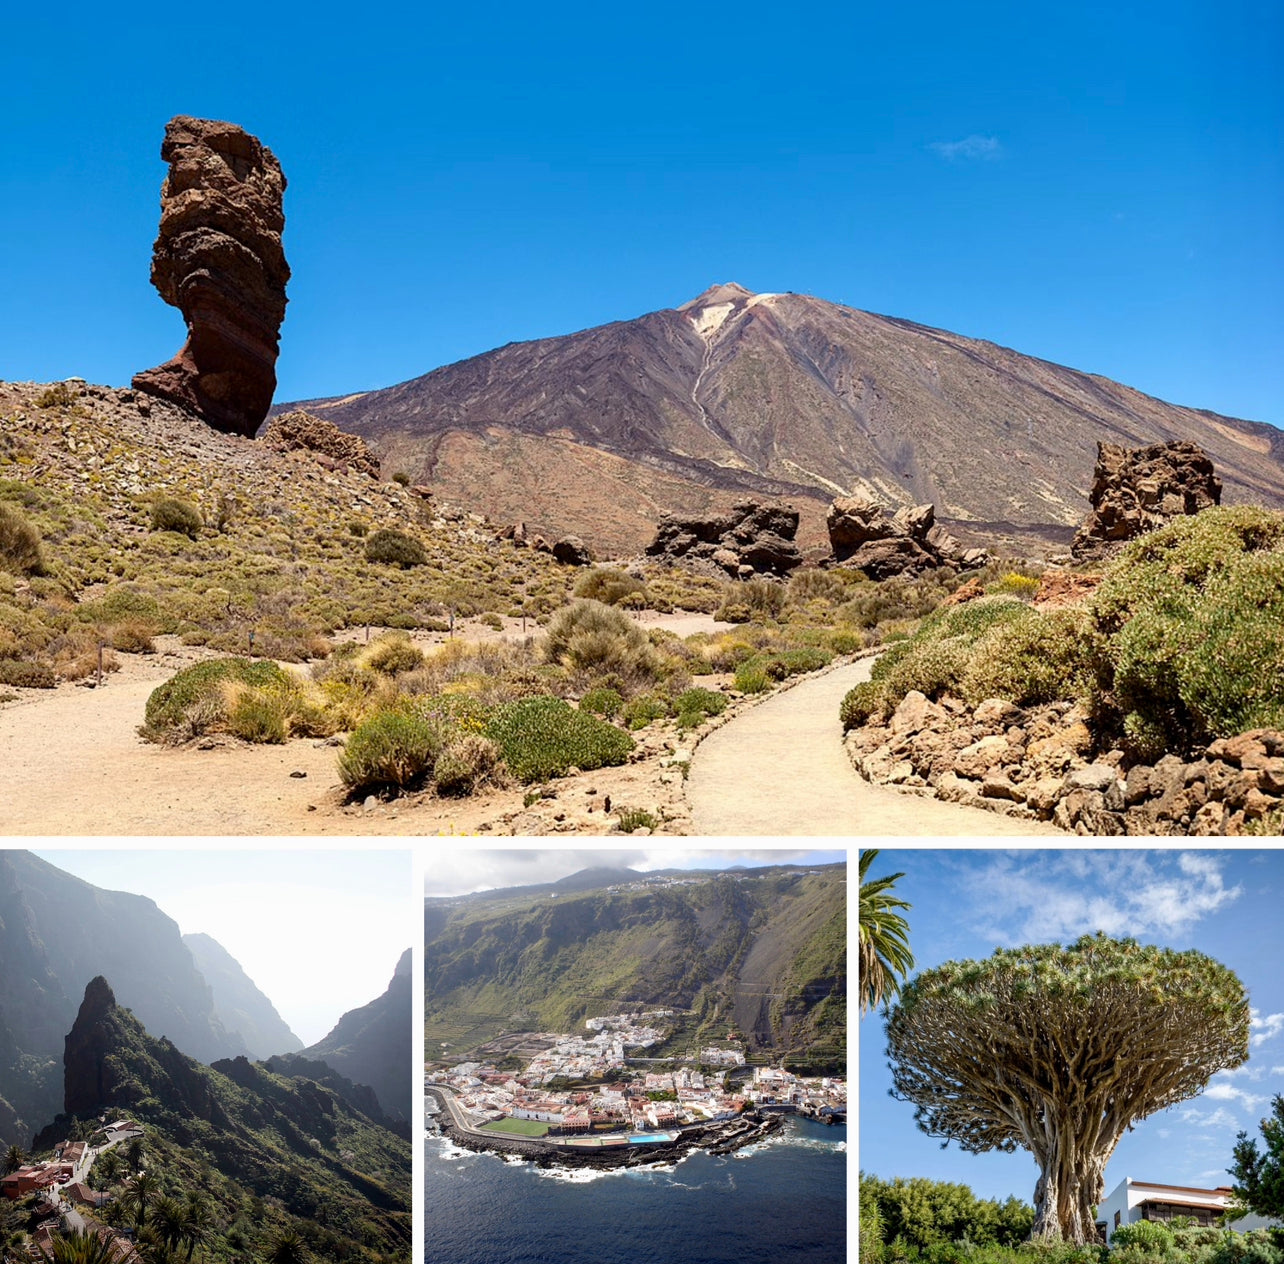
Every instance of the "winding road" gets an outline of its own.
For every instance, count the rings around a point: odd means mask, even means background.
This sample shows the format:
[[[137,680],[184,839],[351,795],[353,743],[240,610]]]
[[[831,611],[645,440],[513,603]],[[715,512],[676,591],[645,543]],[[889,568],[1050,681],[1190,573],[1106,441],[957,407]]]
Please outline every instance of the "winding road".
[[[855,684],[868,678],[873,659],[864,659],[806,679],[745,712],[704,739],[694,752],[687,787],[693,834],[709,836],[950,837],[1063,836],[1063,832],[1047,823],[1017,820],[999,814],[896,791],[865,782],[852,767],[842,743],[839,707],[844,694]]]

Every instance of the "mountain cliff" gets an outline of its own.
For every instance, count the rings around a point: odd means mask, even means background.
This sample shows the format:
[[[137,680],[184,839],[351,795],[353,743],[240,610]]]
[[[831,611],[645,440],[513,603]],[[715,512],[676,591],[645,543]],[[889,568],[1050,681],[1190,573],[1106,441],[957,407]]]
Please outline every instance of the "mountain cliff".
[[[408,949],[398,961],[387,990],[369,1004],[344,1014],[334,1028],[318,1043],[302,1051],[301,1057],[323,1062],[351,1081],[372,1088],[384,1112],[394,1120],[408,1122],[411,1116],[413,1046],[410,1033],[412,1019],[411,990],[411,955]]]
[[[106,972],[116,979],[121,997],[151,1029],[162,1033],[187,1053],[203,1061],[247,1052],[243,1039],[220,1022],[209,987],[183,943],[177,924],[145,897],[99,889],[23,851],[1,851],[0,856],[0,1043],[0,1130],[0,1139],[25,1145],[33,1129],[57,1110],[61,1095],[57,1066],[64,1038],[77,1013],[77,999],[91,979]]]
[[[720,509],[745,492],[793,498],[803,511],[803,543],[821,539],[823,508],[835,494],[865,493],[894,505],[933,502],[941,519],[959,522],[1071,527],[1084,516],[1098,440],[1132,446],[1191,438],[1209,452],[1226,484],[1226,501],[1284,506],[1284,432],[1266,425],[1165,403],[1102,377],[1050,363],[979,340],[797,294],[756,294],[726,283],[678,307],[560,337],[508,345],[386,389],[279,406],[278,412],[303,407],[369,440],[388,467],[506,522],[522,520],[545,533],[576,533],[599,547],[633,552],[649,541],[660,512]]]
[[[691,1011],[681,1028],[683,1041],[739,1030],[751,1049],[801,1061],[840,1066],[846,1054],[846,878],[844,865],[813,867],[786,866],[722,872],[611,873],[596,889],[580,890],[579,874],[564,887],[522,888],[425,903],[425,991],[427,1056],[456,1059],[503,1031],[572,1031],[587,1017],[656,1006]]]
[[[206,934],[194,933],[182,937],[199,970],[211,987],[215,1012],[225,1028],[238,1033],[251,1057],[263,1059],[275,1053],[291,1053],[303,1048],[303,1044],[280,1016],[271,1002],[246,975],[238,962],[216,941]]]
[[[233,1207],[252,1197],[275,1202],[290,1216],[324,1228],[328,1258],[373,1260],[382,1256],[409,1257],[411,1152],[408,1142],[354,1108],[346,1096],[304,1074],[279,1074],[242,1056],[207,1067],[184,1055],[168,1039],[153,1039],[130,1010],[120,1007],[106,978],[91,979],[64,1046],[64,1112],[33,1143],[37,1151],[47,1149],[82,1127],[92,1133],[101,1114],[127,1115],[142,1124],[148,1153],[165,1155],[167,1169],[182,1168],[208,1192],[223,1181],[232,1185],[222,1196]]]

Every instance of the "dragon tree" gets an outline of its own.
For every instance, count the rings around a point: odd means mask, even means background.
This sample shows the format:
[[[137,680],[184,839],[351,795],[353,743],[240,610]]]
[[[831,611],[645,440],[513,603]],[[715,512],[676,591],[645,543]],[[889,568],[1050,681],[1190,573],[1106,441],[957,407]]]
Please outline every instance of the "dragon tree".
[[[885,1022],[895,1096],[914,1104],[917,1125],[927,1134],[956,1141],[967,1152],[1030,1150],[1039,1168],[1032,1237],[1085,1244],[1096,1240],[1094,1207],[1104,1195],[1104,1170],[1121,1137],[1135,1122],[1199,1093],[1214,1073],[1241,1065],[1248,1058],[1249,1002],[1243,985],[1232,971],[1197,951],[1174,951],[1098,934],[1065,947],[1055,944],[997,951],[985,960],[950,962],[922,973],[905,986]]]

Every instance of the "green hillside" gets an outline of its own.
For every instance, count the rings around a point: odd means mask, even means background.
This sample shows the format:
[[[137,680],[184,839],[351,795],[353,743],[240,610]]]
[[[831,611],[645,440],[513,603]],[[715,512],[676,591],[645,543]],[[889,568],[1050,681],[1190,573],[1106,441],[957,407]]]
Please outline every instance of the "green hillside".
[[[573,1031],[589,1016],[664,1006],[685,1012],[661,1054],[684,1052],[699,1042],[740,1031],[752,1059],[783,1058],[805,1065],[837,1065],[845,1061],[846,913],[845,865],[810,868],[787,866],[713,874],[641,875],[586,891],[510,891],[425,903],[426,1056],[453,1060],[504,1031]]]

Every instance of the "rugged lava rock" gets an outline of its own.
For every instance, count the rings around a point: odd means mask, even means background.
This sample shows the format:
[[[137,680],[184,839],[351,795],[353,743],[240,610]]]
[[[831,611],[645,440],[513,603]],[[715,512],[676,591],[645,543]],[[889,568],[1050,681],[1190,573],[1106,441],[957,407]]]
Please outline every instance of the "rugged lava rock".
[[[655,539],[646,549],[646,555],[667,562],[682,562],[714,574],[723,573],[740,579],[765,574],[784,576],[802,563],[803,558],[794,541],[798,530],[799,514],[792,506],[767,504],[752,500],[736,502],[729,513],[706,518],[684,518],[666,514],[658,524]]]
[[[381,468],[379,460],[362,438],[342,431],[332,423],[301,410],[273,417],[262,437],[265,445],[279,451],[301,450],[313,454],[324,467],[331,469],[345,467],[378,480]]]
[[[275,366],[290,274],[282,249],[284,177],[276,157],[254,137],[233,124],[179,115],[168,122],[160,155],[171,167],[163,185],[160,230],[154,248],[151,280],[164,300],[181,311],[188,327],[188,340],[173,360],[134,376],[133,387],[195,411],[217,430],[252,437],[265,417],[276,386]]]
[[[1099,443],[1091,497],[1092,511],[1077,532],[1070,549],[1076,559],[1097,559],[1107,555],[1124,542],[1162,527],[1175,518],[1221,504],[1222,484],[1207,453],[1193,441],[1178,441],[1131,449],[1103,442]]]
[[[881,580],[903,574],[913,575],[943,566],[972,567],[983,565],[987,559],[986,550],[964,547],[935,522],[935,509],[931,504],[903,507],[890,516],[882,505],[865,496],[837,497],[829,507],[826,523],[835,563],[845,567],[862,570],[872,579]]]

